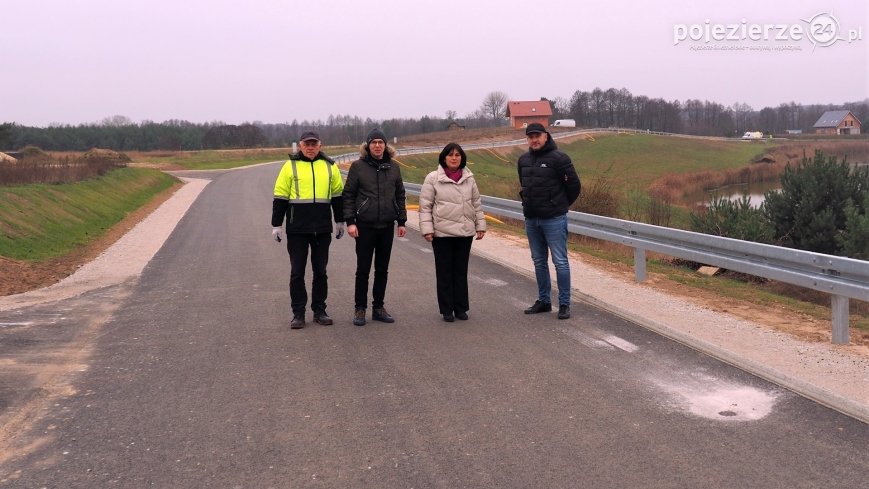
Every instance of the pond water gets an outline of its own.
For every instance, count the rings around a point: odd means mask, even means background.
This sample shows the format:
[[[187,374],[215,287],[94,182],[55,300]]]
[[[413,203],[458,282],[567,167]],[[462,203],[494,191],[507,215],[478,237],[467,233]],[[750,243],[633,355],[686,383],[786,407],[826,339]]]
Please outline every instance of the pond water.
[[[709,191],[692,194],[685,198],[685,202],[693,202],[697,205],[708,205],[715,197],[722,197],[731,200],[739,200],[744,194],[749,196],[751,206],[757,208],[765,201],[764,193],[771,190],[779,191],[781,188],[781,183],[779,179],[771,182],[763,182],[744,184],[731,185],[717,188]],[[858,167],[869,166],[869,163],[851,163],[854,170]]]
[[[692,195],[686,199],[690,202],[694,202],[698,205],[706,205],[717,197],[733,200],[741,199],[743,195],[748,195],[752,207],[759,207],[765,199],[764,195],[767,191],[774,190],[780,190],[781,186],[780,180],[772,182],[763,182],[748,184],[731,185],[714,189],[710,191],[697,193]]]

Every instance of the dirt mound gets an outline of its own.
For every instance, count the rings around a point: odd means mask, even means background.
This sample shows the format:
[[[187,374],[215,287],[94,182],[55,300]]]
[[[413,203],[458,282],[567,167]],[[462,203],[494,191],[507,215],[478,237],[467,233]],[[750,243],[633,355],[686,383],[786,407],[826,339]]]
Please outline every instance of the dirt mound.
[[[132,160],[130,157],[123,153],[108,149],[94,148],[84,153],[80,158],[85,161],[92,160],[105,160],[122,163],[128,163]]]

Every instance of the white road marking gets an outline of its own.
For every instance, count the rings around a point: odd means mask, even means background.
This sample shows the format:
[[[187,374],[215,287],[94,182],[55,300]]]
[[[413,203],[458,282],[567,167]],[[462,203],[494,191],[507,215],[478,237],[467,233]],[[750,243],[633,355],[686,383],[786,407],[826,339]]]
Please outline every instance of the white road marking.
[[[561,331],[578,340],[586,346],[593,348],[606,348],[611,350],[616,348],[629,353],[633,353],[640,349],[638,346],[628,341],[614,335],[592,328],[585,328],[585,332],[574,329],[566,328]]]
[[[610,343],[587,334],[586,334],[579,330],[570,328],[566,328],[561,331],[574,339],[575,339],[585,346],[594,349],[598,349],[615,350],[615,347]]]
[[[508,282],[495,278],[491,278],[485,279],[481,277],[472,275],[469,278],[471,281],[478,282],[498,287],[502,287],[508,285]]]
[[[600,339],[620,349],[629,353],[636,352],[639,348],[638,346],[628,341],[613,335],[607,334]]]

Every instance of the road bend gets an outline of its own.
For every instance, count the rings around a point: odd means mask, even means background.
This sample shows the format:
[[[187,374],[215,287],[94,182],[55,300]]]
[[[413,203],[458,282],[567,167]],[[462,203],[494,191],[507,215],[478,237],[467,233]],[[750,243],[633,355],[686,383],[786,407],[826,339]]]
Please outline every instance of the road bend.
[[[354,258],[352,237],[333,241],[329,269],[328,313],[337,321],[331,326],[309,325],[303,330],[289,330],[288,258],[284,246],[271,240],[269,221],[276,164],[216,174],[137,281],[55,303],[0,314],[0,421],[0,486],[75,488],[113,487],[340,488],[808,488],[863,488],[869,475],[868,426],[598,309],[576,303],[570,320],[558,321],[554,314],[527,316],[521,312],[536,296],[533,280],[472,255],[470,320],[444,323],[438,315],[431,248],[415,231],[394,243],[386,305],[398,322],[352,326]]]

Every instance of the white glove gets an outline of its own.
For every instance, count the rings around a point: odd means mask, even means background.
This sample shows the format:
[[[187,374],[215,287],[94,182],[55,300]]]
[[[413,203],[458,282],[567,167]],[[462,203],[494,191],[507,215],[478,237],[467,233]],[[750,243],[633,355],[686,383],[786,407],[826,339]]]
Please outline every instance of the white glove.
[[[280,242],[281,242],[282,238],[281,237],[281,227],[273,227],[272,231],[272,235],[275,241]]]
[[[335,239],[339,239],[344,235],[346,227],[344,222],[339,222],[335,224]]]

